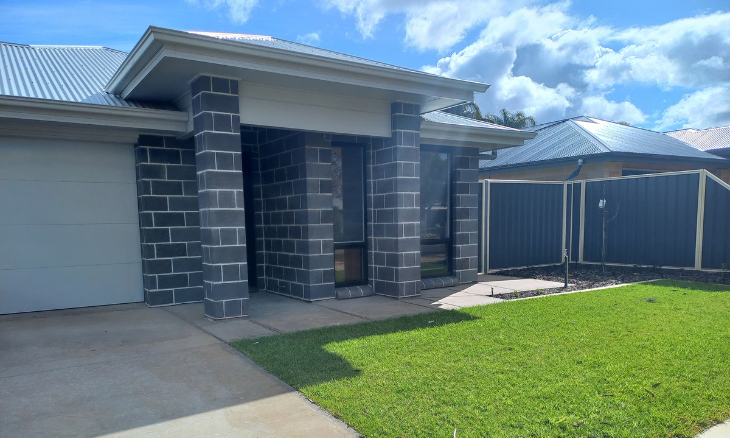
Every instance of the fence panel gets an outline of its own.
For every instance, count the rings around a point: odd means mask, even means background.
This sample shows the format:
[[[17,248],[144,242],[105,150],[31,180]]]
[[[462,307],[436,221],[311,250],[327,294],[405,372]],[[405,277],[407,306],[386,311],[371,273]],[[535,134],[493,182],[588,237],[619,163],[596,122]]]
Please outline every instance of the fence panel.
[[[569,249],[569,255],[571,262],[577,262],[579,258],[580,228],[581,185],[579,181],[578,183],[566,183],[567,201],[565,206],[566,212],[566,235],[567,241],[565,246]]]
[[[563,205],[564,187],[563,183],[509,182],[491,181],[489,190],[488,240],[488,270],[561,263],[563,252],[562,248],[563,232]]]
[[[730,233],[728,229],[730,224],[730,187],[708,176],[706,182],[706,192],[704,208],[704,222],[702,264],[702,269],[730,269]]]
[[[700,172],[679,174],[648,176],[592,181],[586,182],[584,249],[584,262],[601,262],[604,212],[606,217],[606,263],[691,268],[695,266],[695,255]],[[598,208],[601,199],[606,199],[605,209]]]

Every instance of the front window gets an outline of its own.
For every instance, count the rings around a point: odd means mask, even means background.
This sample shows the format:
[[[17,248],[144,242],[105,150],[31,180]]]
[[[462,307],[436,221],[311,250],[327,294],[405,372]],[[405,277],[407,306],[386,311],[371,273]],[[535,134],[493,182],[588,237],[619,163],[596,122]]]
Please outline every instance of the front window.
[[[365,253],[366,249],[365,228],[364,148],[356,144],[333,144],[332,149],[333,191],[333,213],[335,260],[335,283],[336,287],[366,283],[366,274]]]
[[[450,212],[451,185],[450,162],[450,157],[448,153],[421,148],[421,214],[420,218],[421,226],[421,278],[443,277],[451,275],[450,256],[451,247]]]

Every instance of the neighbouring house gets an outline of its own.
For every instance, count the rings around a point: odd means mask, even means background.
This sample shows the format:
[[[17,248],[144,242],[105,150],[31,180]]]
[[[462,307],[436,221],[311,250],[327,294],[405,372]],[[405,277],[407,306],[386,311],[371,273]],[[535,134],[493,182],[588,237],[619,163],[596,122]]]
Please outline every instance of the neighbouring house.
[[[0,314],[134,302],[155,306],[204,301],[205,314],[214,319],[247,315],[249,290],[262,290],[310,301],[377,294],[398,298],[418,295],[423,288],[477,280],[478,153],[519,145],[535,134],[470,120],[438,112],[488,90],[485,84],[443,77],[264,36],[179,31],[150,27],[129,54],[101,47],[0,45]]]
[[[730,159],[730,126],[705,129],[684,129],[665,132],[666,135],[676,138],[696,148],[709,153]]]
[[[525,141],[524,145],[498,151],[497,155],[480,161],[480,179],[564,181],[577,171],[581,159],[583,165],[574,180],[628,176],[643,174],[701,169],[706,169],[730,184],[730,161],[690,146],[682,141],[662,133],[593,118],[582,116],[539,125],[525,129],[537,134],[535,138]]]

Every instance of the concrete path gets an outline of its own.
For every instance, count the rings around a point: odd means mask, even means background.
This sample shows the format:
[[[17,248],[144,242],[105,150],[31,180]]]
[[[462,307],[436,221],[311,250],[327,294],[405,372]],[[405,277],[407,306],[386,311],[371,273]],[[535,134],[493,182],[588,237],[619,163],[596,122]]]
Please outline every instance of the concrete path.
[[[218,339],[204,332],[163,308],[152,309],[142,304],[67,311],[58,311],[0,317],[0,436],[5,437],[246,437],[357,437],[356,433]],[[238,323],[256,329],[250,322],[241,319]]]
[[[251,317],[217,322],[205,318],[201,303],[152,309],[138,304],[0,316],[0,437],[91,437],[102,436],[125,437],[356,437],[356,433],[226,344],[237,339],[252,338],[321,327],[370,321],[399,316],[501,302],[491,296],[491,290],[526,290],[518,288],[554,287],[528,280],[485,276],[478,284],[423,291],[422,297],[398,300],[377,296],[340,301],[332,300],[310,303],[261,291],[251,295]]]
[[[697,438],[730,438],[730,420],[725,422],[712,427],[700,434]]]
[[[505,301],[491,296],[493,288],[495,294],[515,291],[561,287],[563,283],[492,275],[481,275],[478,283],[422,291],[421,297],[397,300],[380,296],[374,296],[345,300],[326,300],[310,303],[274,294],[261,292],[251,293],[250,314],[248,318],[214,322],[204,316],[202,304],[198,303],[165,308],[170,312],[210,334],[226,342],[230,342],[240,339],[248,339],[334,325],[357,323],[407,315],[411,315],[439,310],[448,310],[495,303]]]

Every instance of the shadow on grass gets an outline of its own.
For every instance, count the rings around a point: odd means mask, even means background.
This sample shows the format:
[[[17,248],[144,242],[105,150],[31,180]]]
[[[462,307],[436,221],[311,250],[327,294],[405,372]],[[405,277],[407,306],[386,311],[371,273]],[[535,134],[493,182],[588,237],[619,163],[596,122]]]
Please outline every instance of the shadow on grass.
[[[355,368],[344,358],[325,349],[326,344],[337,343],[372,336],[378,336],[396,333],[430,328],[479,319],[472,315],[458,311],[442,311],[433,313],[401,317],[378,321],[328,327],[250,340],[235,341],[231,345],[295,388],[299,388],[335,380],[357,377],[362,371]]]

